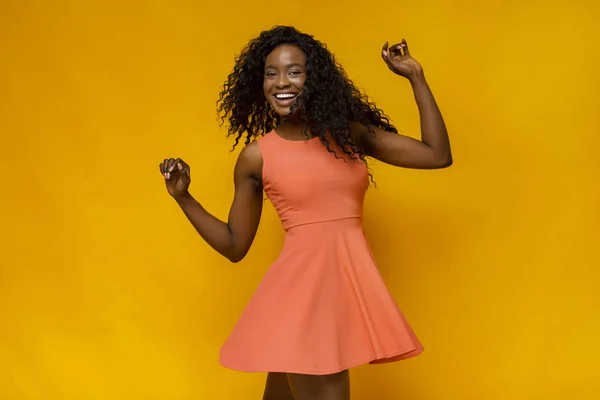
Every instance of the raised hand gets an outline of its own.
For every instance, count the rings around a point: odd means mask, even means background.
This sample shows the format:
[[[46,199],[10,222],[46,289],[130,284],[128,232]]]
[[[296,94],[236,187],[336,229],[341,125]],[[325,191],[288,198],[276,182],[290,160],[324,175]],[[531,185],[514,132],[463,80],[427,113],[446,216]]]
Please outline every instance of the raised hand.
[[[421,65],[411,56],[405,38],[401,42],[390,47],[388,47],[388,42],[386,41],[382,49],[382,57],[389,69],[393,72],[410,80],[417,76],[423,72]]]
[[[188,191],[189,186],[191,182],[190,171],[190,167],[182,160],[178,158],[175,159],[171,158],[170,159],[166,159],[159,165],[160,171],[164,178],[168,192],[173,197],[177,197],[186,194]]]

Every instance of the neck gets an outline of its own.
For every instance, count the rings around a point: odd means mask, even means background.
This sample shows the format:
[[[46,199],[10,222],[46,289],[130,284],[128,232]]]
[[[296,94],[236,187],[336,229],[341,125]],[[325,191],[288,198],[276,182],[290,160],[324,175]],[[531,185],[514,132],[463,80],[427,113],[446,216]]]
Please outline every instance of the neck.
[[[306,125],[297,114],[295,114],[282,118],[278,127],[278,128],[293,131],[300,131],[304,129]]]
[[[303,121],[301,119],[300,114],[299,112],[295,112],[294,114],[286,116],[287,117],[282,118],[282,120],[281,124],[285,124],[291,127],[303,127],[304,125]]]
[[[278,132],[291,137],[304,137],[307,135],[312,138],[311,132],[304,132],[307,127],[306,123],[302,121],[299,117],[294,116],[290,116],[286,118],[283,118],[277,127]]]

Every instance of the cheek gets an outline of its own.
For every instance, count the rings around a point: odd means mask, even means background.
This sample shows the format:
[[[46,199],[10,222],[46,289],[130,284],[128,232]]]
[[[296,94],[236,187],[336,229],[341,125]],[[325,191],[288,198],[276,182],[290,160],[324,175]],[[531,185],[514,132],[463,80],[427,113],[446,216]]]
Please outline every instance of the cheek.
[[[305,81],[305,77],[303,77],[297,80],[296,85],[299,89],[303,89],[304,87]]]
[[[270,95],[270,90],[271,92],[272,86],[268,82],[264,82],[263,85],[263,94],[264,98],[267,102],[271,103],[273,100]]]

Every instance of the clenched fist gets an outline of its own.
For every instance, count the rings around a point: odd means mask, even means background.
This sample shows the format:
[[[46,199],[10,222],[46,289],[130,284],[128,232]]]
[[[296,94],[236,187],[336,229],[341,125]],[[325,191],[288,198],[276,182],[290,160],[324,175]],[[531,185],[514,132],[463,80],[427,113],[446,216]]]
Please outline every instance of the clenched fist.
[[[161,174],[164,176],[167,190],[172,197],[176,198],[187,193],[191,182],[190,171],[190,167],[182,160],[178,158],[175,159],[171,158],[169,159],[165,159],[159,166]]]

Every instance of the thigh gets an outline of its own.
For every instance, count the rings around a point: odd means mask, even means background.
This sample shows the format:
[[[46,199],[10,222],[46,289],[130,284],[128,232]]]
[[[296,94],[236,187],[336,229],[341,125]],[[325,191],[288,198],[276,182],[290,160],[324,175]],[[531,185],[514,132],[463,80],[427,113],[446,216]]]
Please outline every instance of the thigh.
[[[270,372],[272,373],[268,373],[264,392],[263,396],[263,400],[295,400],[292,393],[288,380],[287,374],[283,373],[274,373]]]
[[[316,375],[288,374],[288,378],[295,400],[350,400],[350,391],[349,370],[338,373],[329,375]]]

